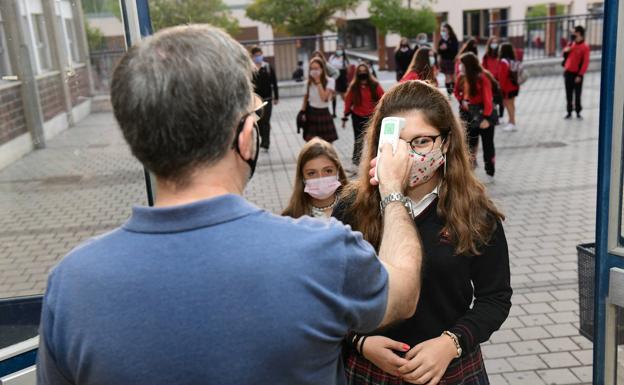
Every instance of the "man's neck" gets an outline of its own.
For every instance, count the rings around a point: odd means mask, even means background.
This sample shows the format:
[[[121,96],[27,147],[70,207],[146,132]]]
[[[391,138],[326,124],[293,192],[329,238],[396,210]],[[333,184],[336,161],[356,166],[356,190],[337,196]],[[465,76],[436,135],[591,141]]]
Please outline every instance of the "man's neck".
[[[216,166],[208,169],[196,170],[187,183],[181,186],[170,181],[157,177],[156,180],[157,187],[155,203],[155,207],[165,207],[183,205],[224,195],[231,194],[242,195],[246,183],[241,178],[237,178],[237,172],[230,167]]]

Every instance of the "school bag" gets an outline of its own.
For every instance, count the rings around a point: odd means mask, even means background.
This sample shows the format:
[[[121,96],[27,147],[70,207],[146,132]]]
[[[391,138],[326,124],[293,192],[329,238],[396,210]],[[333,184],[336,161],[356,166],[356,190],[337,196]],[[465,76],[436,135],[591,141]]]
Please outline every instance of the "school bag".
[[[524,68],[522,62],[517,60],[511,60],[507,63],[509,63],[510,71],[510,77],[513,84],[517,85],[521,85],[527,81],[529,77],[528,72]]]

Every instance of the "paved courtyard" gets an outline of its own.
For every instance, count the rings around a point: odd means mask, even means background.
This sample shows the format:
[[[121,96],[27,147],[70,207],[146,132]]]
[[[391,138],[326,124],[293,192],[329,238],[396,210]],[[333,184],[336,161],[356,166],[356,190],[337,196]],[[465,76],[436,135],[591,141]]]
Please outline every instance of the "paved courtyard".
[[[560,76],[533,78],[523,87],[518,102],[518,132],[496,131],[497,169],[495,182],[488,185],[489,192],[506,214],[505,228],[509,245],[514,296],[510,317],[483,347],[487,367],[492,384],[578,384],[591,382],[592,344],[578,333],[578,296],[576,244],[594,241],[600,77],[598,73],[592,73],[584,80],[584,120],[565,121],[563,81]],[[131,204],[146,204],[143,170],[129,153],[110,113],[97,113],[92,115],[50,141],[48,148],[34,152],[0,171],[0,297],[37,294],[44,290],[48,271],[61,257],[82,240],[117,226],[129,216]],[[300,98],[283,99],[274,109],[271,151],[260,155],[258,170],[246,192],[247,198],[270,211],[279,213],[288,200],[292,186],[297,153],[303,143],[294,126],[295,116],[301,104]],[[335,144],[345,163],[351,156],[353,137],[350,125],[343,131],[336,119],[340,138]],[[486,174],[480,169],[476,171],[481,178]]]

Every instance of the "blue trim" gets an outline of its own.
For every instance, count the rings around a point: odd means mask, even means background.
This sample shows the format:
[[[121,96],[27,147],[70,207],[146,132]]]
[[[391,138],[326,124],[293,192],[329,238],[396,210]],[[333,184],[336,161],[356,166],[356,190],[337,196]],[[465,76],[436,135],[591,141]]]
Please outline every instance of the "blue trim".
[[[140,33],[143,38],[152,34],[153,34],[153,30],[149,10],[148,0],[135,0],[137,8]],[[132,46],[129,27],[127,11],[125,1],[121,0],[121,9],[126,40],[126,44],[128,48]],[[148,170],[144,167],[144,175],[146,188],[147,200],[149,206],[154,206],[154,195],[151,186],[151,177]]]
[[[34,349],[23,353],[6,360],[0,362],[0,378],[27,368],[36,364],[36,360],[38,349]]]
[[[605,301],[608,291],[610,267],[617,264],[622,264],[622,260],[618,260],[613,256],[609,256],[608,249],[609,196],[611,181],[611,170],[613,114],[613,101],[615,82],[615,65],[617,41],[618,11],[618,0],[605,0],[602,66],[599,130],[599,138],[596,225],[596,272],[594,318],[594,351],[593,384],[604,384],[605,376],[605,356],[604,352],[605,340]]]

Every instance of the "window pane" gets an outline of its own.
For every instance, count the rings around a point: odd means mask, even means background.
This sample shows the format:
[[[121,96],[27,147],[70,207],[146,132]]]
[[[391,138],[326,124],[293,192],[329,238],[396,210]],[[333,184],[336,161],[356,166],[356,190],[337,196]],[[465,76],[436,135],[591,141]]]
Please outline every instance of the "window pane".
[[[11,69],[8,52],[4,23],[0,21],[0,76],[11,75]]]
[[[44,16],[40,14],[33,14],[32,17],[33,21],[34,37],[35,41],[36,49],[40,62],[40,66],[42,71],[51,69],[51,61],[48,43],[45,21]]]
[[[76,63],[80,61],[78,52],[78,48],[76,38],[76,32],[75,32],[73,19],[65,19],[65,26],[67,33],[67,37],[69,49],[70,49],[71,59]]]

